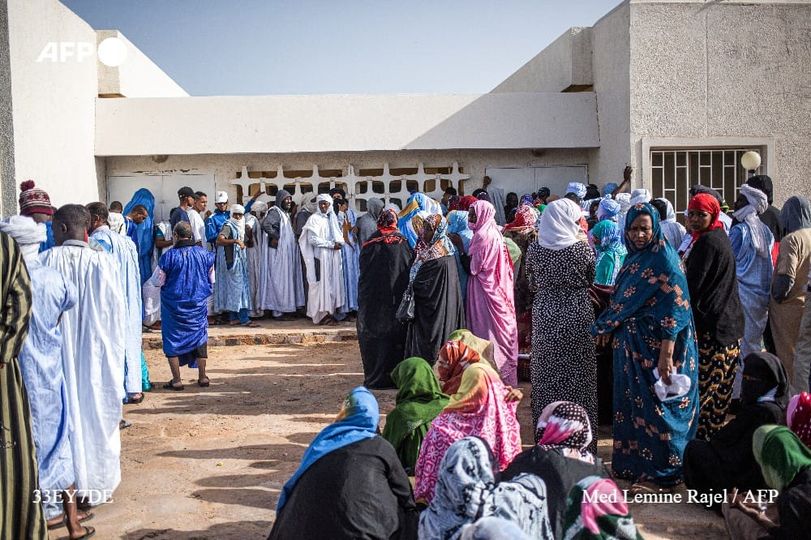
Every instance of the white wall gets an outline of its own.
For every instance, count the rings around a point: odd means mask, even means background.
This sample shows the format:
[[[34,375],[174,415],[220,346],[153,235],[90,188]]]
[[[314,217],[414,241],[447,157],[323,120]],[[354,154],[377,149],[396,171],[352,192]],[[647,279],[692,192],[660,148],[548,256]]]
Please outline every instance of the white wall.
[[[62,62],[36,61],[44,47],[50,42],[82,42],[96,45],[96,35],[93,29],[72,12],[55,0],[8,0],[11,83],[16,184],[30,178],[49,193],[55,207],[70,202],[85,202],[97,200],[99,195],[94,147],[97,78],[96,61],[93,55],[79,62],[74,56]],[[5,214],[16,212],[16,208],[3,208]]]
[[[641,164],[642,138],[671,137],[695,138],[753,138],[774,139],[774,155],[768,156],[770,174],[774,180],[777,205],[793,194],[811,195],[811,2],[794,2],[759,1],[710,3],[637,0],[631,3],[631,138],[634,163]]]
[[[491,92],[560,92],[572,85],[591,85],[593,80],[591,55],[592,47],[591,28],[574,27],[568,30],[495,88]]]
[[[361,95],[205,97],[169,98],[101,99],[97,104],[96,153],[103,156],[122,155],[269,153],[468,148],[581,148],[598,146],[595,98],[593,94],[507,93],[478,96],[446,95],[427,96],[403,95],[367,96]]]
[[[129,98],[138,97],[179,97],[188,95],[185,91],[148,57],[117,30],[98,30],[97,35],[98,44],[111,37],[121,40],[126,46],[127,52],[125,61],[119,67],[110,67],[98,61],[99,79],[98,95],[118,95]]]
[[[321,170],[338,169],[346,173],[349,164],[353,165],[356,171],[363,169],[381,168],[384,162],[388,162],[391,168],[415,168],[420,161],[427,167],[450,167],[454,161],[458,162],[464,173],[472,177],[464,184],[464,192],[468,194],[480,186],[486,168],[556,166],[575,165],[588,166],[588,150],[549,150],[540,152],[527,150],[447,150],[443,151],[356,152],[346,153],[253,154],[233,155],[172,155],[163,163],[156,163],[149,157],[110,157],[106,159],[108,176],[201,174],[214,176],[216,189],[229,191],[232,201],[236,194],[236,186],[229,184],[230,180],[237,177],[243,166],[247,166],[249,171],[276,171],[280,165],[289,170],[312,170],[313,164],[317,164]],[[512,186],[504,185],[505,191],[510,191]]]

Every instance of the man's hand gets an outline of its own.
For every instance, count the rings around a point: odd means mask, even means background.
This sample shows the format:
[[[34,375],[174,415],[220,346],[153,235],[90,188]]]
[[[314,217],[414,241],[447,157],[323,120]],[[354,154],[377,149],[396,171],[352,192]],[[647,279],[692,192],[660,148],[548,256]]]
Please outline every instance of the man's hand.
[[[277,248],[279,243],[279,239],[277,238],[272,238],[270,241],[270,246],[273,248]]]
[[[239,240],[236,240],[235,242],[240,248],[245,249],[245,245],[243,241]]]
[[[333,249],[337,251],[342,249],[343,245],[340,243],[335,243],[333,247]]]
[[[624,170],[623,173],[623,181],[628,183],[631,179],[633,169],[634,168],[629,165],[627,165]]]

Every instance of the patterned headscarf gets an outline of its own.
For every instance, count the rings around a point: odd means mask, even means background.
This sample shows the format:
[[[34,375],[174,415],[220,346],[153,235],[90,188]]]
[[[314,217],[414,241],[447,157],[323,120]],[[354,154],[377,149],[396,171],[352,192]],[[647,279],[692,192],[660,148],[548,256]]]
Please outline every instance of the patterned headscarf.
[[[624,496],[614,481],[596,476],[589,476],[579,481],[569,492],[564,517],[564,538],[574,540],[608,539],[619,540],[642,540],[630,513]]]
[[[528,206],[533,206],[534,204],[534,200],[532,195],[530,194],[523,194],[520,199],[519,202],[519,206],[527,205]]]
[[[462,341],[447,341],[440,349],[438,358],[434,367],[442,387],[442,392],[450,395],[454,394],[458,391],[464,371],[468,366],[481,361],[481,356],[473,348],[469,347]]]
[[[510,481],[496,484],[495,463],[490,449],[485,441],[476,437],[465,437],[450,445],[441,460],[434,496],[429,506],[419,517],[419,538],[457,538],[463,526],[485,517],[494,516],[504,519],[516,525],[527,537],[540,540],[553,540],[552,532],[548,517],[545,485],[539,477],[531,474],[522,474]]]
[[[595,225],[591,232],[592,237],[594,240],[594,248],[597,253],[603,253],[617,251],[625,252],[626,250],[624,245],[622,231],[616,222],[608,220],[602,220]]]
[[[447,236],[447,231],[448,225],[446,219],[442,216],[437,214],[433,214],[423,217],[418,215],[412,218],[413,229],[417,233],[418,238],[415,250],[415,258],[410,269],[409,280],[413,282],[421,266],[426,262],[446,256],[455,254],[455,250],[451,241]],[[432,228],[434,232],[430,243],[426,243],[423,238],[423,232],[426,225]]]
[[[571,193],[575,194],[578,198],[583,199],[586,195],[587,191],[587,187],[585,184],[578,182],[571,182],[567,185],[566,194]]]
[[[755,459],[760,466],[766,483],[770,488],[782,491],[794,480],[799,473],[811,467],[811,451],[787,426],[765,425],[757,429],[753,436],[753,451]]]
[[[787,426],[811,449],[811,395],[807,392],[803,392],[794,396],[790,401],[788,405],[786,419]]]
[[[560,449],[565,456],[594,464],[594,456],[587,449],[591,443],[593,437],[587,411],[582,406],[566,401],[559,401],[548,405],[543,409],[537,424],[535,437],[540,447],[546,450]]]
[[[538,219],[538,212],[533,207],[526,205],[522,205],[518,207],[514,220],[506,225],[504,230],[514,230],[527,228],[531,229],[535,229]]]
[[[617,217],[621,211],[621,207],[620,203],[610,197],[606,197],[601,200],[598,207],[597,214],[598,220],[606,220],[617,221]]]
[[[378,229],[382,232],[391,230],[396,228],[397,224],[397,213],[393,208],[388,208],[381,211],[377,219],[377,225]]]

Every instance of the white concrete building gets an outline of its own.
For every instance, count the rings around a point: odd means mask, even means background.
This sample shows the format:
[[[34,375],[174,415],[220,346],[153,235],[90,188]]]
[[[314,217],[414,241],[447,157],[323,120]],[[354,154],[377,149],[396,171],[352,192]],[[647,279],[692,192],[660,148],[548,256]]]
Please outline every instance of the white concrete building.
[[[591,27],[570,29],[492,91],[483,95],[347,95],[235,97],[191,97],[117,31],[94,30],[56,0],[0,0],[0,214],[15,213],[19,182],[31,177],[51,194],[53,203],[125,200],[138,188],[149,187],[157,195],[159,213],[165,215],[176,201],[176,189],[184,184],[210,193],[223,188],[238,198],[263,188],[270,195],[283,184],[300,193],[343,183],[362,211],[365,198],[375,193],[403,202],[410,184],[436,194],[447,185],[460,185],[469,194],[488,173],[504,191],[528,192],[544,185],[561,194],[566,182],[577,179],[600,185],[619,180],[626,163],[635,166],[634,187],[644,186],[686,208],[688,186],[699,182],[720,189],[730,201],[746,173],[738,164],[741,152],[755,148],[764,157],[760,170],[774,177],[778,204],[793,194],[811,194],[811,0],[757,0],[713,2],[698,0],[625,0]],[[128,53],[120,67],[110,67],[89,56],[52,54],[43,61],[43,52],[81,52],[111,36],[121,38]],[[48,45],[74,43],[63,50]]]

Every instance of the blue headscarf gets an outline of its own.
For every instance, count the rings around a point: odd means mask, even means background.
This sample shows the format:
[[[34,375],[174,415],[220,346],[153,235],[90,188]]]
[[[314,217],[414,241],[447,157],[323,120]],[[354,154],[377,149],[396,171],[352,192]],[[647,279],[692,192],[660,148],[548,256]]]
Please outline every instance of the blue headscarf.
[[[618,188],[617,184],[613,182],[608,182],[603,188],[603,196],[609,196]]]
[[[451,211],[447,217],[448,224],[447,233],[459,235],[463,242],[463,246],[466,253],[473,236],[473,231],[469,227],[467,211]]]
[[[597,213],[597,218],[600,220],[610,220],[616,222],[617,218],[621,211],[621,206],[619,202],[609,197],[605,197],[600,201]]]
[[[141,223],[135,226],[133,240],[138,247],[139,266],[141,279],[141,284],[145,283],[151,276],[152,272],[152,259],[154,244],[153,220],[155,200],[153,195],[147,188],[142,188],[135,192],[130,202],[124,208],[123,215],[127,216],[135,206],[140,205],[144,206],[147,211],[147,218]]]
[[[378,404],[373,394],[363,386],[354,388],[346,398],[342,409],[337,420],[323,429],[312,442],[305,452],[300,465],[293,475],[285,484],[280,494],[276,509],[277,513],[282,509],[299,479],[318,459],[336,450],[362,440],[370,439],[376,436],[380,417]]]
[[[625,223],[627,256],[615,282],[615,290],[609,307],[594,324],[593,330],[595,334],[611,333],[625,321],[639,316],[646,310],[645,317],[657,323],[661,339],[675,339],[679,332],[692,322],[692,318],[687,281],[677,252],[665,239],[661,230],[658,211],[649,203],[639,203],[629,209]],[[649,215],[652,222],[652,237],[649,243],[640,249],[628,238],[628,230],[635,219],[641,215]],[[658,295],[668,295],[676,291],[673,301],[667,302],[658,301],[649,306],[649,301]]]
[[[420,192],[416,192],[409,197],[405,206],[398,216],[398,227],[401,233],[408,241],[411,248],[415,247],[419,239],[410,226],[413,217],[421,212],[425,212],[429,214],[437,214],[442,215],[442,209],[439,203]]]

